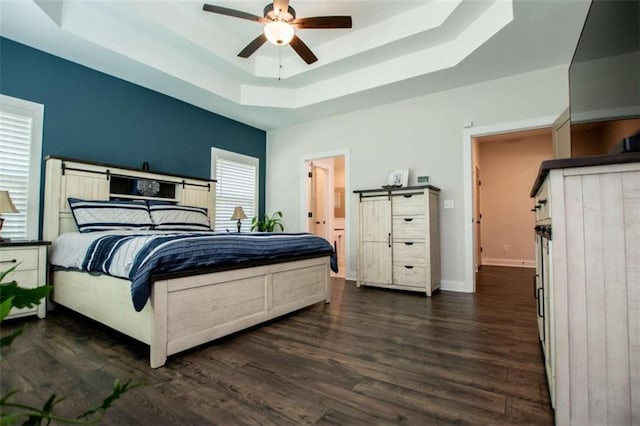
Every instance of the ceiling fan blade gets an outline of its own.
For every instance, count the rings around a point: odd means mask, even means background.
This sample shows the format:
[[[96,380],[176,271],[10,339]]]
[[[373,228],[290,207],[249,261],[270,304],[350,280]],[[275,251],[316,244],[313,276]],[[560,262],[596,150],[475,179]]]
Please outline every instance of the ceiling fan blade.
[[[205,11],[228,16],[244,19],[261,23],[265,23],[268,21],[263,17],[244,12],[233,9],[212,5],[203,4],[203,10]]]
[[[352,28],[352,18],[349,16],[324,16],[322,17],[315,17],[301,18],[293,20],[291,24],[298,29],[329,29],[348,28]]]
[[[248,44],[237,56],[244,58],[248,58],[259,48],[268,40],[264,34],[265,33],[259,33],[261,34]]]
[[[273,10],[276,11],[282,11],[287,12],[288,10],[289,4],[289,0],[274,0],[273,3]]]
[[[311,64],[317,61],[318,59],[304,42],[295,34],[290,42],[291,46],[296,52],[307,64]]]

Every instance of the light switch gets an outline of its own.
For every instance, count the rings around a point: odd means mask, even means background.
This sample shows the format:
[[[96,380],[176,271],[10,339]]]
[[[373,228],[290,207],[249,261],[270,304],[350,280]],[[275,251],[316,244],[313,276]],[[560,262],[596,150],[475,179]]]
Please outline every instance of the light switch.
[[[453,209],[454,207],[454,200],[444,200],[444,209]]]

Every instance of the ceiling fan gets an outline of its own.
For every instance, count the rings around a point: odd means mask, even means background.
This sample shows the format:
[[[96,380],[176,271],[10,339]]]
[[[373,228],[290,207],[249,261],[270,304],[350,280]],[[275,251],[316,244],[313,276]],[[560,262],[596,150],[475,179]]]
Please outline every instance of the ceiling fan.
[[[339,29],[352,27],[352,20],[350,16],[327,16],[303,18],[296,18],[296,12],[289,4],[289,0],[276,0],[266,5],[262,17],[233,9],[206,4],[203,5],[203,10],[209,12],[230,16],[257,22],[265,25],[263,32],[246,46],[237,56],[244,58],[249,57],[268,40],[272,43],[278,45],[290,44],[296,53],[308,64],[316,62],[317,58],[309,48],[295,33],[295,29]]]

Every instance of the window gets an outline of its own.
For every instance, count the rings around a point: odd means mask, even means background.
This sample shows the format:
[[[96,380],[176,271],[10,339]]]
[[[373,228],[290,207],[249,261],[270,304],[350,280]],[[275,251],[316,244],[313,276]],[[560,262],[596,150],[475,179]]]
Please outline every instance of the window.
[[[217,180],[216,187],[216,204],[215,231],[235,231],[238,222],[230,219],[236,206],[242,207],[248,219],[243,220],[243,230],[247,232],[250,228],[250,219],[257,214],[258,202],[258,168],[259,162],[258,158],[253,157],[215,148],[212,148],[212,177]]]
[[[0,94],[0,190],[8,190],[19,213],[7,213],[1,216],[5,219],[1,237],[19,239],[38,239],[42,134],[43,117],[44,105],[38,104]]]

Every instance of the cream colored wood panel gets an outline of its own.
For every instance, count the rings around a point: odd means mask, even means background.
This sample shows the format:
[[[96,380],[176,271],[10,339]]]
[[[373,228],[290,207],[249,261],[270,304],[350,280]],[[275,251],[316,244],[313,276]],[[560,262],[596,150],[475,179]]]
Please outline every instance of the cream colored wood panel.
[[[54,302],[58,303],[130,336],[146,344],[151,344],[151,323],[153,314],[151,304],[147,303],[141,312],[136,312],[133,307],[129,281],[104,275],[96,276],[89,276],[85,273],[69,271],[57,271],[52,273],[53,291],[52,295]]]
[[[565,232],[567,221],[565,210],[564,183],[561,170],[551,170],[547,179],[549,183],[549,194],[552,205],[551,210],[554,214],[553,221],[553,240],[552,244],[553,256],[551,264],[551,273],[549,277],[549,290],[552,294],[550,318],[553,325],[549,338],[554,342],[552,349],[552,362],[555,367],[555,380],[549,383],[550,391],[552,398],[552,403],[556,411],[556,424],[561,425],[570,424],[571,419],[570,402],[569,326],[568,309],[568,301],[569,295],[567,275],[567,237]]]
[[[426,277],[427,275],[425,266],[417,266],[401,264],[393,264],[393,284],[415,287],[420,287],[426,291],[427,281]]]
[[[631,425],[640,425],[640,213],[640,171],[624,173],[622,177],[624,217],[625,251],[627,283],[629,338],[629,357],[630,387]]]
[[[391,249],[387,243],[368,242],[363,241],[360,246],[361,250],[360,259],[359,281],[370,283],[377,283],[390,284],[392,279],[391,260]]]
[[[13,266],[17,266],[15,271],[34,270],[38,269],[38,247],[4,247],[0,249],[0,271],[6,270]]]
[[[60,212],[71,212],[68,203],[68,198],[76,198],[88,200],[109,200],[109,181],[105,175],[84,172],[80,172],[67,170],[63,176],[62,183],[62,195],[60,198]]]
[[[439,193],[435,191],[429,191],[429,205],[428,212],[429,234],[428,243],[426,247],[426,255],[429,260],[430,271],[431,289],[427,292],[428,296],[431,296],[431,292],[441,287],[441,267],[440,234],[439,217],[440,213],[439,200]]]
[[[206,208],[209,212],[209,217],[215,218],[215,183],[211,182],[210,189],[197,186],[186,185],[181,191],[181,199],[180,204],[190,206]]]
[[[391,231],[390,220],[391,204],[387,196],[383,197],[369,198],[363,199],[360,204],[360,216],[362,219],[360,229],[360,235],[361,241],[372,242],[388,242]]]
[[[425,238],[425,220],[424,216],[394,216],[392,222],[392,235],[394,241],[413,240],[411,241],[424,240]]]
[[[420,215],[424,214],[425,208],[425,197],[423,193],[414,194],[394,195],[392,198],[392,215]]]
[[[585,250],[586,309],[588,313],[587,324],[587,352],[588,356],[587,375],[589,386],[587,390],[589,402],[589,419],[597,424],[607,424],[607,408],[608,390],[606,386],[599,385],[607,382],[607,371],[606,348],[606,324],[603,320],[606,316],[606,295],[603,260],[606,257],[604,251],[603,218],[602,209],[607,207],[602,204],[602,196],[599,175],[588,175],[583,178],[584,187],[583,198],[584,224],[584,245],[590,249]]]
[[[274,307],[285,305],[299,299],[319,294],[324,294],[325,288],[325,272],[323,267],[316,267],[302,270],[298,270],[274,273],[273,278],[272,302]]]
[[[630,424],[631,419],[630,392],[628,317],[624,222],[622,183],[622,176],[619,172],[600,175],[600,184],[602,191],[603,215],[603,245],[606,256],[603,260],[606,294],[605,302],[606,314],[604,320],[606,324],[606,337],[607,357],[608,419],[608,424]],[[593,383],[594,386],[601,386],[606,384]]]
[[[178,292],[170,293],[171,302],[168,307],[167,321],[168,325],[168,339],[173,340],[179,337],[196,333],[213,324],[220,324],[230,322],[264,311],[265,303],[264,285],[265,285],[264,277],[257,277],[248,279],[199,288],[193,288]]]
[[[550,218],[550,206],[551,204],[549,198],[549,185],[547,179],[541,186],[535,198],[536,220],[542,220]]]
[[[393,243],[393,262],[400,264],[420,265],[424,266],[426,263],[426,250],[424,242],[402,242],[402,243]]]
[[[569,338],[570,354],[570,388],[577,390],[581,388],[582,392],[571,392],[570,397],[571,404],[572,420],[581,424],[587,424],[589,411],[588,390],[588,378],[587,337],[586,333],[587,315],[585,303],[586,293],[586,286],[584,249],[583,201],[582,177],[576,176],[565,179],[567,252],[567,276],[569,284],[569,293],[568,308],[570,333]]]

